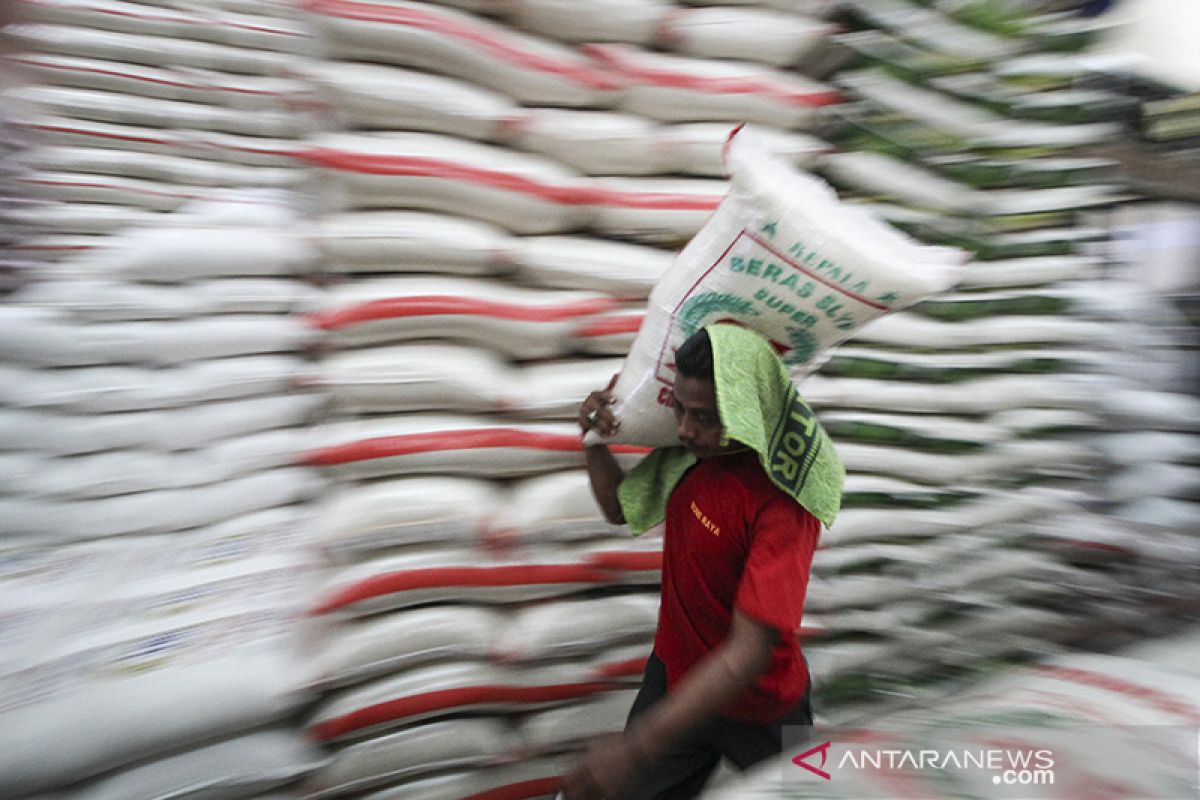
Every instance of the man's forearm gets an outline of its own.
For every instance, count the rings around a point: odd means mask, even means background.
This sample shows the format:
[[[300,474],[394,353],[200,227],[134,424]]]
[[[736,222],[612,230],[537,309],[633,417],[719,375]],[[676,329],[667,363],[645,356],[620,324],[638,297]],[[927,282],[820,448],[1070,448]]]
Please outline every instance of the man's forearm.
[[[608,521],[615,524],[622,524],[626,521],[617,496],[617,488],[624,476],[624,472],[609,449],[606,445],[594,445],[585,448],[586,465],[593,493],[602,512]]]
[[[661,701],[638,718],[627,731],[635,749],[646,760],[654,759],[690,731],[696,730],[753,685],[769,664],[769,650],[736,648],[727,645],[715,650],[705,658]]]

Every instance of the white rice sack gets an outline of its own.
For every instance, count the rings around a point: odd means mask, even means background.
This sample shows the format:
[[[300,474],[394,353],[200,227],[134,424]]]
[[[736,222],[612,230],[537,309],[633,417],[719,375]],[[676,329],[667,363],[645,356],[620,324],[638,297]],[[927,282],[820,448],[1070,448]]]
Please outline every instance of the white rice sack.
[[[445,272],[460,275],[485,275],[501,271],[500,260],[506,257],[510,235],[498,227],[474,220],[419,212],[388,211],[360,212],[325,215],[316,221],[311,239],[325,258],[325,270],[337,272]]]
[[[863,150],[834,153],[823,157],[821,169],[835,183],[871,197],[955,216],[969,216],[988,219],[999,229],[1037,227],[1036,220],[1028,222],[1025,217],[1046,214],[1053,220],[1059,214],[1085,208],[1112,204],[1118,198],[1111,187],[1098,185],[1068,186],[1037,189],[975,189],[893,156]]]
[[[215,800],[249,797],[292,783],[314,772],[329,759],[294,730],[278,728],[242,735],[127,769],[72,789],[74,796],[82,800],[130,800],[134,798],[162,798],[174,796],[180,792],[200,793]]]
[[[309,425],[325,401],[318,394],[294,394],[202,403],[189,402],[170,409],[88,415],[63,414],[29,410],[7,409],[0,412],[0,449],[37,451],[55,455],[71,455],[113,449],[145,447],[160,450],[182,450],[206,446],[217,440],[291,426]]]
[[[242,136],[206,131],[184,131],[141,127],[39,115],[20,125],[33,132],[42,143],[66,146],[91,147],[199,158],[251,166],[300,166],[300,157],[305,148],[303,142],[295,140]]]
[[[193,227],[174,227],[133,230],[122,233],[111,248],[81,258],[76,266],[98,276],[131,281],[174,283],[221,277],[274,277],[295,276],[315,271],[317,255],[305,239],[290,231],[265,229],[256,227],[200,225]]]
[[[551,357],[563,353],[569,333],[587,319],[618,306],[615,300],[599,292],[573,292],[524,289],[496,281],[455,278],[400,277],[361,280],[330,289],[323,300],[321,309],[309,316],[309,324],[325,333],[326,339],[343,346],[417,339],[439,338],[486,347],[515,358]]]
[[[290,167],[256,167],[229,164],[197,158],[114,149],[78,147],[46,147],[30,151],[22,160],[34,170],[50,172],[107,175],[131,178],[160,183],[202,187],[236,187],[248,185],[285,188],[297,186],[303,177],[299,171]],[[136,227],[137,219],[133,215],[124,227]]]
[[[929,350],[966,350],[974,348],[1017,347],[1045,344],[1097,345],[1112,340],[1114,335],[1112,326],[1102,322],[1065,316],[1019,316],[997,317],[955,322],[939,322],[911,312],[884,317],[865,326],[854,334],[855,341],[863,344],[876,343],[899,348],[919,348]]]
[[[349,208],[404,208],[466,215],[523,234],[560,232],[580,227],[586,220],[586,204],[590,197],[571,170],[541,157],[492,146],[424,133],[378,133],[370,134],[331,134],[316,138],[306,157],[339,189]]]
[[[509,377],[509,385],[499,405],[506,412],[525,419],[540,419],[577,420],[580,399],[599,386],[605,385],[620,369],[620,359],[603,359],[591,358],[537,363],[514,370]]]
[[[500,632],[493,645],[495,657],[507,662],[533,662],[564,659],[576,659],[585,655],[597,654],[620,645],[635,644],[649,645],[654,636],[657,623],[659,599],[655,592],[642,592],[581,600],[556,600],[519,609],[513,612],[509,625]]]
[[[529,113],[508,97],[460,80],[387,65],[331,61],[312,61],[299,66],[298,72],[314,85],[319,95],[348,126],[358,129],[407,130],[444,134],[486,141],[500,140],[523,124]]]
[[[552,289],[600,291],[620,299],[639,300],[646,298],[674,260],[674,252],[655,247],[588,237],[554,236],[513,237],[505,250],[505,257],[512,263],[514,279],[530,285]]]
[[[601,537],[619,537],[628,534],[622,527],[607,522],[599,510],[593,497],[586,472],[573,470],[551,475],[525,479],[514,484],[497,504],[487,522],[490,536],[499,541],[521,544],[540,544],[591,539]]]
[[[1094,436],[1098,432],[1106,430],[1109,426],[1100,415],[1086,411],[1063,408],[1055,409],[1029,408],[1031,409],[1010,409],[996,413],[989,418],[989,422],[1007,430],[1012,438],[1045,437],[1060,436],[1065,433],[1077,434],[1084,433],[1091,437],[1090,444],[1106,458],[1110,457]]]
[[[38,200],[71,203],[98,203],[112,205],[127,205],[141,210],[163,212],[176,210],[190,202],[212,196],[212,190],[204,187],[191,187],[124,177],[65,172],[45,172],[16,180],[30,197]]]
[[[240,278],[194,282],[186,287],[66,278],[27,286],[18,296],[20,302],[47,307],[56,307],[81,320],[96,322],[179,319],[191,316],[234,314],[286,314],[302,312],[313,306],[320,290],[310,284],[284,279],[260,278]]]
[[[561,596],[612,583],[612,574],[584,563],[576,550],[559,547],[525,548],[507,553],[490,554],[479,549],[444,545],[418,548],[329,572],[315,596],[314,614],[336,613],[340,616],[356,616],[436,602],[507,603]]]
[[[207,485],[70,501],[24,497],[0,497],[0,510],[6,519],[5,534],[14,537],[37,537],[46,541],[61,542],[133,534],[181,531],[222,522],[245,514],[310,500],[324,487],[324,482],[310,470],[282,467]]]
[[[898,509],[856,508],[850,507],[840,511],[835,530],[823,533],[823,546],[827,545],[833,548],[871,542],[901,542],[910,547],[914,542],[925,540],[966,529],[968,523],[956,514],[923,509]],[[852,477],[880,477],[873,474],[867,475],[859,473]]]
[[[258,614],[230,619],[227,625],[199,631],[181,630],[169,636],[158,634],[85,660],[71,658],[2,677],[5,706],[0,712],[0,724],[5,730],[16,731],[0,755],[0,786],[6,796],[22,796],[60,786],[168,750],[273,722],[295,712],[306,699],[293,678],[298,672],[291,641],[279,616]],[[86,726],[62,725],[73,714],[84,714],[91,722]]]
[[[629,352],[646,316],[645,310],[631,310],[604,313],[584,322],[572,329],[570,336],[570,350],[583,354],[602,356],[623,356]]]
[[[672,16],[673,4],[664,0],[590,0],[584,4],[567,0],[505,0],[505,17],[508,24],[557,40],[574,43],[609,41],[648,45],[658,37],[663,25]]]
[[[666,49],[701,58],[738,59],[785,67],[796,65],[839,30],[837,26],[817,19],[762,9],[724,8],[696,8],[670,15],[665,21],[658,43]]]
[[[727,193],[727,182],[700,178],[590,178],[586,183],[587,209],[591,228],[603,235],[674,247],[685,242],[704,226]]]
[[[363,791],[382,785],[410,781],[421,776],[497,767],[516,750],[517,741],[511,728],[500,718],[475,717],[425,723],[364,740],[339,749],[328,764],[317,770],[300,788],[303,797],[315,800]]]
[[[307,723],[308,734],[313,740],[324,743],[359,738],[433,717],[452,714],[525,710],[547,706],[614,688],[610,682],[591,680],[578,667],[563,665],[544,665],[533,674],[499,666],[464,662],[415,668],[326,698],[317,708]]]
[[[325,690],[360,683],[369,679],[439,662],[484,662],[492,655],[494,640],[506,616],[498,609],[454,604],[403,610],[362,620],[340,620],[311,644],[313,678]]]
[[[656,134],[661,126],[638,116],[613,112],[546,108],[529,109],[528,116],[516,127],[512,140],[513,145],[522,149],[549,156],[587,175],[651,175],[669,172],[669,156],[657,143]]]
[[[207,482],[201,465],[182,455],[127,450],[52,459],[37,458],[32,465],[23,462],[32,457],[26,454],[0,453],[0,466],[8,477],[3,493],[29,498],[73,500],[110,497],[124,494],[190,487]]]
[[[34,366],[57,367],[74,367],[116,364],[170,365],[196,360],[300,351],[315,339],[315,332],[301,320],[281,315],[244,315],[159,321],[140,321],[81,324],[48,314],[17,314],[10,307],[0,320],[0,353],[6,360]]]
[[[820,109],[841,99],[836,91],[811,79],[762,65],[739,61],[718,61],[654,52],[620,44],[584,45],[583,50],[627,84],[618,101],[620,109],[660,121],[722,121],[760,123],[793,129],[808,129],[817,123]]]
[[[1135,431],[1119,433],[1107,433],[1094,437],[1091,442],[1110,462],[1127,466],[1143,463],[1168,463],[1200,465],[1200,434],[1162,431]]]
[[[219,71],[190,68],[154,67],[96,59],[35,53],[25,53],[13,58],[24,72],[41,83],[163,99],[189,101],[244,109],[287,108],[309,90],[304,84],[294,79],[271,76],[237,75]]]
[[[900,412],[981,415],[1035,406],[1064,409],[1078,409],[1095,405],[1095,390],[1089,383],[1072,380],[1068,376],[1000,375],[949,384],[939,384],[861,379],[828,379],[817,374],[805,379],[802,385],[805,396],[817,411],[834,408],[859,408],[890,412]]]
[[[1111,391],[1105,392],[1103,396],[1097,399],[1103,412],[1115,422],[1135,428],[1191,434],[1200,430],[1200,398],[1181,393],[1118,387],[1111,387]]]
[[[729,122],[697,122],[663,125],[658,129],[656,140],[659,149],[664,153],[670,167],[667,171],[702,177],[722,178],[726,175],[723,160],[723,151],[731,131]],[[832,150],[832,145],[809,135],[756,124],[747,126],[782,159],[800,169],[810,169],[816,166],[820,157]]]
[[[41,22],[77,26],[176,39],[192,39],[247,48],[304,54],[312,54],[312,37],[307,28],[298,22],[286,19],[275,13],[234,13],[201,6],[162,8],[137,2],[123,2],[119,0],[27,0],[23,5],[29,9],[27,18]]]
[[[321,362],[316,382],[340,410],[369,413],[415,411],[433,411],[475,413],[495,413],[507,407],[513,394],[509,387],[513,379],[510,367],[490,351],[479,348],[438,344],[408,344],[386,347],[377,347],[333,353]]]
[[[324,498],[318,510],[311,535],[313,545],[340,560],[357,560],[374,551],[412,544],[450,542],[469,544],[484,540],[487,535],[486,525],[502,506],[502,492],[490,481],[439,476],[435,478],[404,478],[336,488]]]
[[[5,96],[14,102],[23,103],[49,114],[104,122],[162,128],[177,128],[220,131],[235,134],[285,138],[303,136],[306,132],[303,116],[283,109],[260,108],[255,110],[225,108],[204,103],[143,97],[113,92],[53,86],[31,86],[5,91]]]
[[[975,261],[965,269],[959,287],[966,289],[989,288],[1005,288],[1027,286],[1042,286],[1067,281],[1077,281],[1099,279],[1104,273],[1104,263],[1100,258],[1085,256],[1045,256],[991,261]]]
[[[588,738],[622,731],[636,695],[636,689],[603,693],[594,698],[529,715],[521,721],[518,731],[525,749],[535,753],[558,752],[577,749]]]
[[[1137,523],[1141,523],[1188,532],[1194,532],[1200,524],[1200,505],[1193,500],[1183,500],[1159,497],[1145,497],[1117,507],[1112,513],[1117,517]]]
[[[162,224],[165,216],[158,212],[131,208],[124,206],[93,203],[74,205],[57,203],[44,205],[33,211],[24,211],[11,215],[14,222],[27,223],[34,229],[50,236],[65,244],[73,236],[109,235],[127,227],[148,227]],[[26,252],[45,252],[49,236],[40,236],[27,239],[15,246]],[[44,254],[39,260],[45,260]]]
[[[565,423],[509,423],[483,417],[473,417],[408,414],[398,416],[331,424],[317,435],[325,444],[305,454],[303,459],[307,464],[328,468],[337,474],[352,477],[378,477],[387,475],[444,474],[471,477],[511,477],[549,472],[583,465],[583,454],[577,425]],[[631,458],[645,451],[641,448],[622,447],[615,452]]]
[[[660,445],[674,443],[674,420],[668,403],[674,378],[669,355],[692,333],[711,321],[733,319],[748,325],[787,350],[783,358],[794,370],[811,370],[820,364],[829,348],[851,336],[868,321],[917,302],[953,284],[966,256],[959,251],[920,245],[869,214],[841,203],[827,186],[790,168],[766,151],[753,137],[741,132],[731,138],[728,161],[733,181],[731,191],[699,233],[688,244],[650,296],[650,307],[614,389],[615,412],[624,421],[615,441]]]
[[[191,67],[226,72],[268,76],[284,74],[295,61],[292,55],[257,48],[252,49],[164,36],[105,31],[89,27],[39,24],[21,24],[9,28],[23,47],[36,52],[162,67]]]
[[[510,95],[527,105],[576,106],[601,106],[610,104],[620,86],[604,70],[599,69],[572,49],[533,37],[455,10],[397,0],[382,3],[353,0],[314,0],[305,7],[312,13],[311,22],[327,38],[330,56],[358,60],[378,61],[442,73]]]
[[[960,455],[943,455],[918,451],[905,447],[886,447],[839,440],[838,452],[848,472],[874,474],[906,479],[930,485],[940,485],[981,480],[999,467],[1003,463],[998,455],[990,451]]]

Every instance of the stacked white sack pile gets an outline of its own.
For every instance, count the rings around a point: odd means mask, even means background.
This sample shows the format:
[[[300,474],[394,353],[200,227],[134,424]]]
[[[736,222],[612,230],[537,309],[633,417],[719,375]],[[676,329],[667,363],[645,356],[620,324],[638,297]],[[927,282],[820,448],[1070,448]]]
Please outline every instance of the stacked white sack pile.
[[[1105,233],[1089,225],[1089,214],[1124,200],[1112,163],[1079,154],[1082,148],[1125,132],[1114,119],[1127,104],[1120,96],[1077,93],[1048,80],[1045,72],[1071,59],[1052,51],[1079,45],[1082,25],[1022,12],[1001,35],[934,8],[903,0],[849,2],[851,30],[837,37],[842,68],[828,79],[852,100],[833,109],[825,133],[840,147],[815,167],[847,199],[862,201],[924,242],[962,246],[977,254],[956,290],[867,326],[802,387],[848,465],[846,507],[817,558],[806,623],[827,627],[834,635],[809,649],[827,699],[871,699],[871,689],[902,690],[1071,643],[1099,646],[1113,636],[1134,635],[1165,606],[1142,589],[1148,580],[1178,598],[1197,557],[1184,539],[1128,529],[1121,540],[1140,541],[1135,558],[1112,557],[1112,525],[1101,516],[1109,462],[1098,437],[1116,423],[1103,398],[1125,384],[1108,369],[1118,343],[1105,297],[1115,291],[1102,250],[1089,247]]]
[[[316,264],[310,247],[293,233],[299,219],[275,197],[237,193],[168,215],[158,227],[130,230],[69,263],[71,276],[31,283],[0,307],[0,459],[5,480],[0,502],[3,535],[0,539],[0,699],[0,795],[16,798],[35,792],[74,798],[160,798],[195,791],[222,798],[250,797],[293,782],[320,764],[323,754],[305,739],[294,718],[311,698],[300,675],[299,624],[314,564],[307,546],[311,502],[325,488],[320,472],[294,463],[310,447],[311,425],[325,401],[319,392],[297,387],[310,369],[305,353],[315,336],[297,313],[312,303],[313,288],[301,279]]]
[[[285,0],[11,0],[16,23],[7,29],[18,52],[11,57],[19,82],[4,92],[5,111],[37,146],[22,158],[30,171],[23,181],[29,195],[48,202],[32,214],[37,233],[22,249],[44,262],[103,245],[108,234],[133,225],[157,225],[166,213],[229,188],[295,189],[307,174],[297,155],[300,141],[322,123],[308,103],[303,84],[291,76],[296,62],[315,55],[315,40],[298,20],[294,4]]]
[[[653,533],[638,541],[602,520],[589,491],[575,416],[582,397],[609,382],[636,331],[651,287],[725,194],[720,149],[736,122],[749,119],[795,163],[806,164],[825,146],[803,132],[836,94],[789,69],[830,27],[814,19],[756,9],[689,9],[662,2],[524,2],[507,4],[497,19],[429,3],[317,0],[306,5],[332,56],[307,72],[346,130],[317,140],[310,155],[342,212],[325,218],[316,233],[334,281],[313,319],[331,350],[320,366],[337,413],[311,457],[340,483],[321,516],[320,543],[332,563],[315,605],[313,651],[326,695],[308,723],[313,736],[334,748],[333,763],[307,784],[309,796],[461,798],[495,790],[513,798],[553,796],[564,754],[587,736],[621,729],[649,649],[656,618],[662,543]]]

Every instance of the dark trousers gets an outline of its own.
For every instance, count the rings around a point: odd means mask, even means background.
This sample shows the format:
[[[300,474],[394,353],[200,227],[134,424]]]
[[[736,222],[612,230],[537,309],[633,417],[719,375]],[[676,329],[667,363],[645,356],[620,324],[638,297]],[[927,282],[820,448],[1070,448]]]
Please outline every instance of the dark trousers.
[[[674,746],[656,761],[639,783],[636,792],[623,800],[685,800],[698,796],[723,756],[741,771],[782,752],[784,744],[784,726],[788,727],[788,746],[807,738],[813,723],[809,689],[803,699],[779,721],[766,724],[744,723],[724,717],[717,717],[703,728]],[[664,664],[653,652],[646,665],[643,683],[629,714],[629,723],[667,696],[667,676]]]

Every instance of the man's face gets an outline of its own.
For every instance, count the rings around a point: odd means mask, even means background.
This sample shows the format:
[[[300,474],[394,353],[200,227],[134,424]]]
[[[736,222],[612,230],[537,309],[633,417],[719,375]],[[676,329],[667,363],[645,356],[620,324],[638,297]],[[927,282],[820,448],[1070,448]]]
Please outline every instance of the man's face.
[[[679,439],[692,454],[701,459],[713,457],[737,446],[732,442],[723,449],[720,444],[723,429],[718,412],[714,382],[708,380],[677,375],[673,393],[673,402]]]

